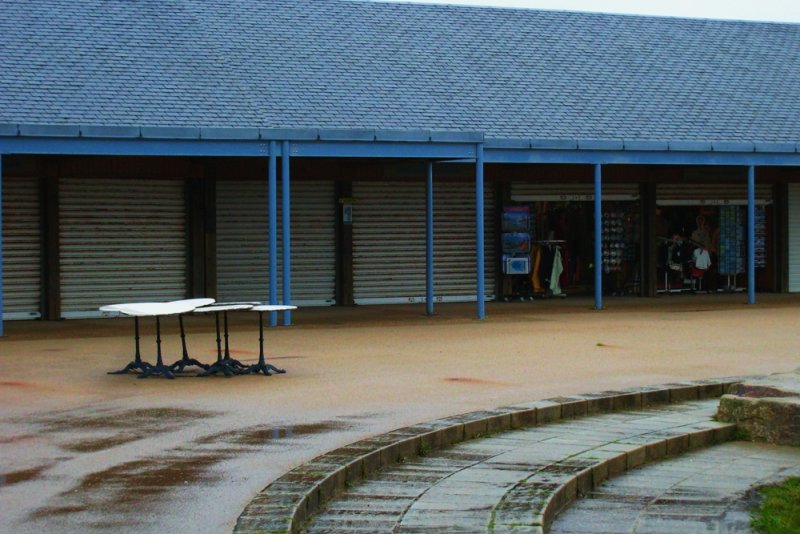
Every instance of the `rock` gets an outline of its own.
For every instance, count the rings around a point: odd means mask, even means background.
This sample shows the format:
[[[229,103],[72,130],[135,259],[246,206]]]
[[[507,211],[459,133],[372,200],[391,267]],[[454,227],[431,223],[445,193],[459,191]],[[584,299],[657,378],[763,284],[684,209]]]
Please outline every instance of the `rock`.
[[[778,445],[787,445],[800,446],[800,397],[770,397],[760,398],[742,397],[734,395],[725,395],[721,398],[717,416],[718,420],[737,424],[750,440],[765,442]]]

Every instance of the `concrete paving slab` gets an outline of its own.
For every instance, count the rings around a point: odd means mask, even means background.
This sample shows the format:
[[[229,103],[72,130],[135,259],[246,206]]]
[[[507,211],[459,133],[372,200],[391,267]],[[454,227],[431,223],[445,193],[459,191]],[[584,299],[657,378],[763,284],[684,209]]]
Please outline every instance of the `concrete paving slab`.
[[[262,488],[290,469],[334,448],[406,425],[470,411],[558,396],[691,379],[788,371],[797,367],[797,309],[800,297],[763,294],[758,307],[745,306],[740,294],[674,299],[613,299],[602,314],[591,310],[591,300],[571,298],[545,303],[489,303],[489,322],[473,321],[474,304],[437,305],[437,316],[425,317],[423,305],[302,309],[294,314],[296,327],[267,330],[268,358],[290,371],[282,376],[163,380],[137,380],[132,376],[109,376],[104,373],[127,362],[132,349],[131,320],[104,320],[7,323],[7,336],[0,341],[0,401],[4,408],[0,421],[0,531],[27,534],[49,531],[96,534],[109,531],[144,534],[186,530],[206,534],[230,531],[243,508]],[[251,315],[231,316],[233,354],[249,364],[257,359],[257,327]],[[194,317],[186,320],[191,355],[207,360],[214,358],[213,318]],[[181,349],[176,325],[164,321],[164,352],[175,357]],[[152,357],[152,325],[143,324],[145,358]],[[200,469],[182,459],[193,456],[204,458]]]
[[[749,532],[749,513],[745,499],[747,492],[757,485],[781,479],[800,467],[800,450],[792,447],[780,447],[742,442],[733,442],[689,453],[680,457],[628,472],[615,480],[607,482],[589,494],[588,498],[579,500],[557,518],[552,527],[553,534],[585,534],[597,532],[594,524],[611,525],[618,531],[634,533],[715,532]],[[725,462],[725,473],[719,472],[721,460]]]

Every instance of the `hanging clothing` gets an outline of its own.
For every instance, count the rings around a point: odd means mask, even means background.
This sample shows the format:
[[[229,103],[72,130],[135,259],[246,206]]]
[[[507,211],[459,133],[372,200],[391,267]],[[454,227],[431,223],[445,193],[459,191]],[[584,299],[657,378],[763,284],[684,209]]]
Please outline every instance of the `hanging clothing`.
[[[550,288],[554,258],[554,247],[551,245],[541,246],[542,258],[539,271],[539,277],[543,287],[546,289]]]
[[[707,270],[711,265],[711,260],[709,252],[704,248],[698,248],[694,250],[693,255],[694,265],[696,269]]]
[[[531,279],[532,286],[535,293],[541,293],[543,290],[539,275],[539,271],[542,260],[542,247],[536,244],[532,249],[531,255],[532,253]]]
[[[560,282],[560,277],[563,271],[563,266],[562,262],[561,251],[559,247],[555,247],[554,253],[552,270],[550,278],[550,288],[553,295],[558,295],[562,293]]]

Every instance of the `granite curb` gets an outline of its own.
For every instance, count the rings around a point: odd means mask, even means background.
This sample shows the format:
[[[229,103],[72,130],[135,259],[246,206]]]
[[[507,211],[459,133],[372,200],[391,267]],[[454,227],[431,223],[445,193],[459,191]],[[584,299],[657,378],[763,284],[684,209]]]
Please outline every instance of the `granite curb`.
[[[730,423],[715,423],[709,426],[651,441],[590,465],[563,482],[551,493],[538,512],[539,522],[524,532],[548,532],[555,518],[579,498],[598,487],[605,481],[619,476],[632,469],[667,458],[678,456],[689,451],[734,440],[737,425]],[[537,516],[537,511],[533,509],[533,514]]]
[[[740,384],[741,379],[727,378],[673,383],[554,398],[458,415],[402,428],[380,435],[362,440],[322,455],[286,473],[264,489],[248,504],[238,519],[234,529],[234,534],[299,533],[306,522],[328,501],[342,493],[346,488],[367,478],[376,470],[458,443],[513,429],[542,425],[558,420],[611,412],[720,397]],[[664,441],[665,451],[643,445],[645,461],[655,460],[662,456],[677,454],[690,447],[690,438],[684,434],[686,444],[682,437]],[[566,504],[572,488],[581,487],[580,473],[574,483],[563,489],[563,495],[554,496],[547,517],[551,519]]]

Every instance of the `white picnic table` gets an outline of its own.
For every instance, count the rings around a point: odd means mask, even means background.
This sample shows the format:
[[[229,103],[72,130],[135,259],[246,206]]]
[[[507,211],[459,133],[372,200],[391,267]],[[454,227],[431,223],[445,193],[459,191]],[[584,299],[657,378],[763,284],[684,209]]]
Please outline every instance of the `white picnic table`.
[[[265,362],[264,342],[263,313],[297,310],[297,306],[287,305],[266,305],[259,302],[241,302],[219,303],[210,298],[200,298],[163,302],[138,302],[107,305],[99,308],[103,314],[108,315],[133,317],[135,324],[135,358],[125,368],[108,374],[122,374],[132,371],[139,371],[139,378],[144,378],[154,375],[160,375],[171,379],[175,377],[174,373],[183,371],[188,366],[199,366],[203,371],[200,376],[208,376],[221,373],[228,377],[238,374],[262,374],[269,376],[273,373],[285,373],[286,371]],[[248,366],[230,357],[228,320],[226,315],[230,311],[256,311],[259,315],[259,363]],[[182,316],[191,313],[215,313],[217,361],[210,365],[204,364],[189,356]],[[161,345],[160,322],[162,316],[178,315],[183,354],[181,359],[168,366],[163,363]],[[139,319],[143,317],[154,317],[156,322],[157,361],[155,365],[142,361],[140,351]],[[222,349],[221,330],[219,316],[221,312],[224,319],[224,353]]]

